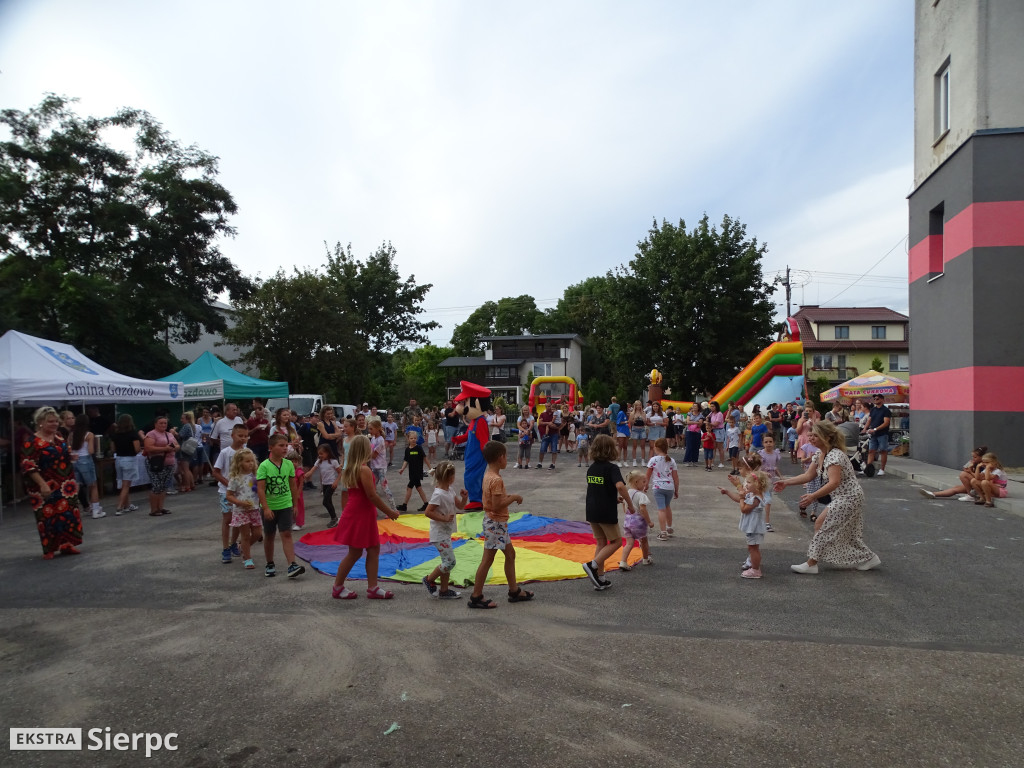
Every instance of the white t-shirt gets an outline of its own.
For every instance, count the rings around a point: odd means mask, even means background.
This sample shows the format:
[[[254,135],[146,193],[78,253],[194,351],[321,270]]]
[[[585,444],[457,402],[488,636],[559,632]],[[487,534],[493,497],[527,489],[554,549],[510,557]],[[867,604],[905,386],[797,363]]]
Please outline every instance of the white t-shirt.
[[[236,416],[233,420],[223,417],[214,424],[210,436],[210,441],[218,443],[222,451],[226,448],[230,447],[232,441],[231,434],[233,427],[237,424],[243,424],[244,422],[241,416]]]
[[[677,465],[674,459],[666,456],[656,455],[649,460],[647,465],[652,471],[650,487],[660,490],[674,490],[675,486],[672,473],[677,470]]]
[[[230,444],[222,448],[217,458],[214,468],[220,471],[224,477],[229,478],[231,461],[236,451]],[[227,490],[227,486],[218,482],[218,490],[221,495],[225,497]]]
[[[311,471],[319,471],[321,487],[325,487],[332,486],[340,473],[341,467],[337,460],[332,458],[325,462],[321,459],[317,459]]]
[[[450,487],[447,491],[436,487],[430,498],[429,503],[437,506],[440,513],[445,515],[456,514],[454,489]],[[457,530],[457,519],[450,522],[442,522],[430,519],[429,539],[431,543],[436,542],[450,541],[452,536]]]
[[[650,500],[645,493],[636,489],[630,488],[628,491],[636,515],[641,515],[640,509],[643,507],[650,507]]]
[[[741,431],[739,427],[735,426],[731,426],[726,429],[727,441],[727,448],[737,448],[739,447]]]

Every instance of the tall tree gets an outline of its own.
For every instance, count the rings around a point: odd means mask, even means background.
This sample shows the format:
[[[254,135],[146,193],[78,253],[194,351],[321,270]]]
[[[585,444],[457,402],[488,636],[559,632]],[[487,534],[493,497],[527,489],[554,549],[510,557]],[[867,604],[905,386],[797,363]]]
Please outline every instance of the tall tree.
[[[607,295],[607,311],[599,318],[611,342],[607,350],[617,381],[627,377],[638,383],[644,371],[657,365],[678,397],[687,397],[695,392],[716,391],[771,340],[774,287],[763,279],[761,261],[767,248],[746,235],[746,226],[726,215],[716,228],[705,215],[690,232],[683,221],[654,223],[646,238],[637,245],[637,253],[627,266],[609,274],[616,288]]]
[[[67,98],[51,95],[29,111],[0,110],[0,121],[11,134],[0,146],[0,331],[12,328],[72,343],[100,362],[122,372],[145,376],[167,374],[177,363],[166,348],[165,340],[195,341],[203,329],[222,332],[225,322],[214,306],[215,297],[226,292],[236,299],[248,295],[252,285],[217,248],[218,239],[235,234],[228,220],[237,208],[229,192],[217,182],[217,158],[202,150],[174,142],[154,118],[142,110],[124,109],[109,118],[81,117],[74,113]],[[133,143],[132,153],[113,148],[107,141],[119,132]]]
[[[388,367],[381,359],[398,345],[425,342],[425,333],[438,325],[416,319],[423,311],[421,304],[431,285],[417,285],[413,276],[403,279],[394,264],[395,249],[387,243],[363,262],[353,256],[349,249],[338,244],[326,256],[326,265],[320,269],[293,269],[292,275],[280,271],[260,284],[252,296],[235,304],[237,324],[223,334],[229,343],[252,348],[241,358],[258,366],[263,374],[288,381],[293,392],[321,392],[348,403],[375,393],[384,394],[371,377]]]

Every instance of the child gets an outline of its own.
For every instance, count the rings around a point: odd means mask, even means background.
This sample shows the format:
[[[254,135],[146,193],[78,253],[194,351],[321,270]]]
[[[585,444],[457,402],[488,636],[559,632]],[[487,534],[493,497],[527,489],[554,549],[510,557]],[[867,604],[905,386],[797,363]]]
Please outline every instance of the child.
[[[821,458],[821,450],[808,441],[798,449],[804,472],[810,469],[813,465],[817,467]],[[804,485],[805,493],[810,494],[818,490],[822,484],[821,473],[816,471],[813,479]],[[812,520],[816,522],[818,515],[819,502],[815,500],[810,506]],[[808,514],[806,507],[800,507],[799,512],[800,516],[806,518]]]
[[[319,476],[324,506],[330,517],[327,527],[332,528],[337,525],[338,520],[333,503],[333,495],[337,487],[342,465],[335,458],[328,444],[324,443],[317,448],[318,458],[313,467],[311,473],[319,471]]]
[[[226,500],[232,505],[230,527],[240,531],[241,549],[245,569],[255,569],[255,564],[251,556],[252,530],[261,525],[261,518],[256,478],[257,464],[255,454],[248,447],[235,451],[231,460]]]
[[[653,525],[647,507],[649,499],[644,492],[646,488],[646,472],[639,470],[632,470],[626,480],[629,495],[633,505],[634,512],[626,514],[623,527],[627,541],[619,565],[620,570],[629,571],[628,559],[635,542],[639,542],[643,556],[641,563],[649,566],[654,563],[649,553],[648,531]]]
[[[732,467],[730,475],[735,476],[739,474],[739,450],[741,434],[741,430],[736,423],[735,417],[729,417],[726,432],[727,447]]]
[[[468,499],[468,492],[463,488],[457,497],[451,487],[454,481],[456,472],[454,464],[448,461],[443,461],[435,466],[434,473],[435,487],[425,514],[430,520],[430,541],[438,550],[442,562],[429,575],[423,578],[423,582],[431,596],[440,599],[461,599],[462,593],[449,588],[450,571],[455,567],[456,561],[452,544],[452,535],[457,531],[456,516],[456,509],[463,510]],[[436,583],[440,577],[440,589]]]
[[[787,448],[790,454],[791,463],[794,464],[798,463],[796,447],[797,433],[796,427],[792,426],[792,422],[788,422],[789,424],[786,430],[786,434]]]
[[[298,492],[294,465],[286,457],[289,447],[288,437],[282,433],[276,433],[268,439],[270,457],[260,464],[256,474],[260,507],[263,511],[264,553],[266,558],[265,577],[276,577],[276,568],[273,562],[275,535],[280,532],[283,551],[288,562],[287,577],[294,578],[305,572],[305,568],[295,562],[292,538],[293,516],[295,509],[293,499]]]
[[[666,438],[660,438],[654,442],[655,455],[651,457],[647,464],[646,481],[649,488],[653,488],[655,500],[658,507],[659,529],[658,540],[663,541],[675,535],[672,525],[672,512],[670,507],[671,499],[678,499],[678,474],[676,461],[668,456],[668,444]]]
[[[231,446],[221,449],[212,471],[214,478],[218,481],[219,503],[221,513],[222,553],[222,563],[227,564],[231,562],[233,557],[241,557],[242,553],[237,544],[241,529],[236,528],[232,530],[230,525],[232,514],[231,509],[226,497],[229,480],[231,461],[235,452],[245,447],[248,440],[248,428],[243,424],[235,424],[230,432]]]
[[[371,418],[368,423],[368,429],[370,437],[371,455],[369,466],[374,477],[378,488],[382,490],[389,507],[394,507],[394,499],[391,493],[386,476],[387,470],[387,448],[384,436],[382,423],[379,418]]]
[[[532,425],[529,419],[524,416],[520,418],[517,425],[519,434],[517,461],[516,468],[529,469],[531,454],[532,438]]]
[[[425,456],[423,448],[418,443],[419,432],[406,430],[407,445],[402,466],[399,471],[400,476],[408,467],[409,473],[408,482],[404,502],[395,508],[401,512],[407,511],[407,504],[411,497],[413,488],[416,489],[423,502],[418,511],[423,513],[428,505],[428,500],[421,486],[424,463],[429,470],[430,465]]]
[[[764,424],[760,413],[754,413],[752,419],[752,425],[750,429],[750,441],[747,452],[750,453],[755,453],[763,447],[763,437],[768,431],[768,427]]]
[[[351,569],[366,550],[367,599],[392,599],[394,594],[379,587],[377,583],[380,547],[376,513],[378,509],[391,519],[398,519],[399,512],[389,507],[377,494],[374,476],[368,465],[371,455],[370,440],[364,436],[356,436],[351,443],[342,477],[349,490],[348,501],[343,510],[334,535],[335,541],[348,547],[348,551],[339,564],[332,592],[332,598],[345,600],[356,599],[356,592],[345,587],[344,583]]]
[[[768,477],[769,484],[764,490],[762,494],[765,516],[765,525],[767,533],[775,531],[770,522],[770,512],[772,500],[771,488],[773,481],[782,477],[778,469],[778,463],[781,458],[781,452],[776,449],[773,435],[770,432],[764,436],[763,442],[764,448],[757,453],[761,459],[761,469]]]
[[[598,591],[604,590],[612,586],[611,582],[603,578],[605,562],[621,547],[622,540],[618,524],[618,508],[617,497],[623,500],[630,514],[637,514],[617,464],[619,456],[615,441],[609,434],[599,434],[594,438],[592,450],[593,462],[587,469],[586,519],[592,529],[595,539],[595,553],[592,561],[583,564],[583,570]],[[664,442],[667,450],[667,440],[661,437],[660,442]]]
[[[741,572],[741,577],[748,579],[762,579],[760,545],[764,541],[765,527],[762,496],[768,485],[767,475],[760,471],[750,471],[740,492],[719,487],[719,491],[740,504],[741,514],[739,529],[745,533],[748,550],[747,568]]]
[[[1007,475],[995,453],[988,452],[983,455],[981,462],[984,466],[983,471],[979,472],[977,477],[972,480],[972,487],[977,496],[974,505],[983,505],[990,508],[994,506],[993,498],[1004,498],[1008,495],[1007,488]]]
[[[398,425],[395,421],[392,413],[388,413],[387,420],[383,425],[384,435],[387,452],[387,467],[393,466],[393,456],[396,442],[397,430]]]
[[[432,462],[436,462],[436,453],[438,444],[443,442],[443,434],[435,422],[431,422],[428,428],[427,435],[428,458]]]
[[[713,430],[709,421],[704,421],[704,431],[701,438],[704,451],[705,465],[705,469],[709,472],[713,470],[713,461],[715,446],[715,436]]]
[[[576,448],[578,459],[578,467],[582,467],[582,462],[586,459],[588,468],[590,466],[589,447],[589,439],[587,433],[582,430],[576,435]]]
[[[418,415],[413,415],[411,424],[405,427],[404,433],[406,437],[407,443],[410,434],[415,434],[416,438],[413,445],[420,446],[424,443],[423,428],[421,425],[421,417]]]
[[[292,531],[300,531],[304,525],[305,519],[305,510],[303,490],[305,483],[304,479],[305,475],[305,470],[301,463],[301,456],[292,444],[290,444],[287,452],[286,457],[293,465],[295,473],[297,491],[295,495],[295,511]]]
[[[500,473],[507,465],[506,444],[491,440],[483,446],[482,453],[487,466],[483,481],[482,499],[484,510],[483,522],[484,546],[483,556],[475,576],[473,591],[468,604],[468,608],[487,609],[497,608],[497,603],[483,597],[483,587],[498,550],[502,550],[504,555],[504,570],[508,587],[508,602],[513,603],[528,601],[534,597],[534,593],[523,589],[517,582],[515,566],[515,549],[508,533],[509,507],[511,503],[522,504],[522,495],[507,493]]]

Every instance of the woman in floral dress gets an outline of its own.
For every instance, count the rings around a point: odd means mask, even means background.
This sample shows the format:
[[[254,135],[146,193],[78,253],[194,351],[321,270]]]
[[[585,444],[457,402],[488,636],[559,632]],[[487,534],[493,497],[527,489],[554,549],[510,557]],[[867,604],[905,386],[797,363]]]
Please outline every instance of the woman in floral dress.
[[[824,455],[821,471],[825,478],[820,487],[801,496],[800,506],[807,506],[827,495],[831,496],[826,509],[818,519],[815,533],[810,544],[806,562],[791,566],[794,572],[805,574],[818,574],[818,561],[825,561],[840,567],[870,570],[881,564],[880,558],[863,543],[863,510],[864,494],[852,465],[845,451],[845,438],[834,425],[827,421],[816,421],[811,428],[810,440]],[[812,468],[800,476],[782,479],[775,484],[775,490],[780,491],[787,486],[806,483],[814,478],[815,471],[813,463]]]
[[[25,437],[20,446],[21,470],[25,487],[35,514],[45,560],[51,560],[57,552],[70,555],[80,553],[76,547],[82,543],[82,524],[77,495],[78,486],[74,479],[74,471],[67,443],[57,432],[61,422],[57,412],[52,407],[42,407],[35,412],[34,419],[37,431]]]

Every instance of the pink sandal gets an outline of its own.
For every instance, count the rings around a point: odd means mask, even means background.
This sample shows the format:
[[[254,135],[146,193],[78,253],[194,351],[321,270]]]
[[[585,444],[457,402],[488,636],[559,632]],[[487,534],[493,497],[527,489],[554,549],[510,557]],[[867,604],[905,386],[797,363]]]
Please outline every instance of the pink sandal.
[[[357,593],[342,586],[340,588],[336,586],[332,588],[332,596],[334,599],[353,600],[357,598]]]
[[[395,597],[393,592],[384,590],[378,586],[371,590],[367,590],[367,595],[368,599],[391,599]]]

